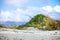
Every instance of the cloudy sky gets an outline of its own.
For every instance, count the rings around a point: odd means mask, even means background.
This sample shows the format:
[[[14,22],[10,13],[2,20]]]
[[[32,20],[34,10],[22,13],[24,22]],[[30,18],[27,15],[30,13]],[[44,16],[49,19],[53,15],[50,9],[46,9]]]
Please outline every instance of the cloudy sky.
[[[37,14],[42,13],[49,16],[54,19],[59,20],[60,20],[60,0],[0,0],[0,21],[4,21],[4,22],[8,21],[21,22],[26,22],[30,20],[31,18]]]

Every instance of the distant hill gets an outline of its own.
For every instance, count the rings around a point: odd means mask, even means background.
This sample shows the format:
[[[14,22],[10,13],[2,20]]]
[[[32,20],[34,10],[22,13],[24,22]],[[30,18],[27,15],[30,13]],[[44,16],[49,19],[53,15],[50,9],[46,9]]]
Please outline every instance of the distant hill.
[[[0,22],[0,24],[7,25],[7,26],[10,25],[15,25],[13,26],[25,24],[27,22],[18,22],[8,21],[6,22]]]
[[[37,14],[37,15],[33,17],[30,21],[23,25],[19,25],[17,28],[17,29],[21,29],[27,27],[32,27],[37,28],[41,30],[60,30],[60,21],[52,19],[48,16],[41,14]]]

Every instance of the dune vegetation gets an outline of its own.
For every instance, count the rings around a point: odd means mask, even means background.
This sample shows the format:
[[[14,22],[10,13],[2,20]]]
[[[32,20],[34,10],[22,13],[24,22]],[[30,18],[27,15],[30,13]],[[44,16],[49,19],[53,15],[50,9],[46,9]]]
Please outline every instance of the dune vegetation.
[[[8,28],[17,29],[21,29],[29,27],[39,28],[37,29],[42,30],[60,30],[60,21],[59,20],[55,20],[51,18],[48,16],[42,14],[38,14],[34,16],[30,21],[25,24],[21,25],[16,26],[18,27],[12,25],[5,27],[7,26],[1,25],[0,24],[0,28]]]
[[[17,29],[21,29],[27,27],[32,27],[37,28],[41,30],[59,30],[60,28],[60,21],[52,19],[48,16],[41,14],[37,14],[37,15],[33,17],[30,21],[25,24],[21,25],[18,26]]]

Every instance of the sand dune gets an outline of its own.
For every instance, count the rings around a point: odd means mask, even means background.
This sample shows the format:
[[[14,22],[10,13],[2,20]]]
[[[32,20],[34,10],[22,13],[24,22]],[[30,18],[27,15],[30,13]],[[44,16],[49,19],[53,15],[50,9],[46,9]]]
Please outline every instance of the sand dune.
[[[7,29],[2,30],[4,29],[0,29],[0,40],[60,40],[60,31],[59,30],[51,31],[47,31],[37,30],[33,31],[35,30],[19,30]]]

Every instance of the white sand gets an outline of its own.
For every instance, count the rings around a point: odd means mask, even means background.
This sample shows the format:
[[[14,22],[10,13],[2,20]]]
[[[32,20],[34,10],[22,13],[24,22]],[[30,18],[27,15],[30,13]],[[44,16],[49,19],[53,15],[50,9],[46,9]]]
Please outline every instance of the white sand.
[[[59,30],[57,31],[58,30],[52,31],[47,31],[35,30],[36,31],[32,30],[19,30],[7,29],[0,29],[0,40],[60,40],[60,31]]]

